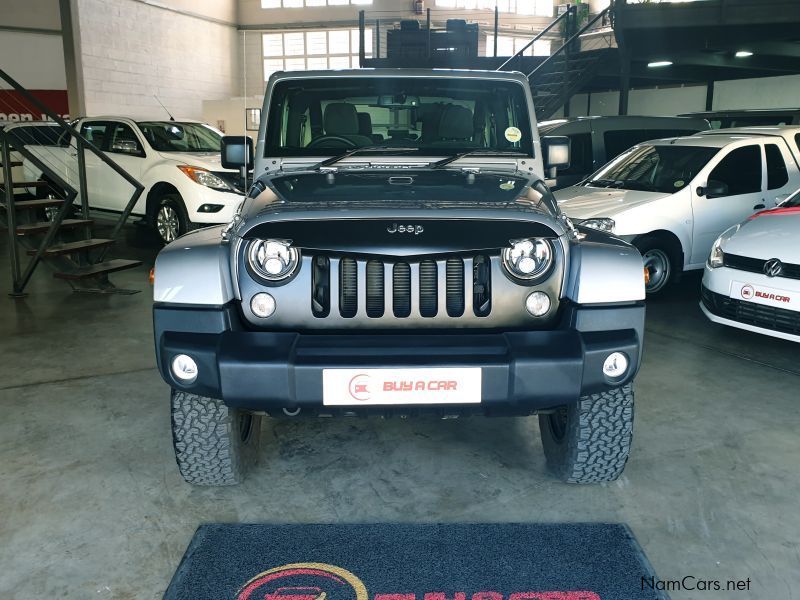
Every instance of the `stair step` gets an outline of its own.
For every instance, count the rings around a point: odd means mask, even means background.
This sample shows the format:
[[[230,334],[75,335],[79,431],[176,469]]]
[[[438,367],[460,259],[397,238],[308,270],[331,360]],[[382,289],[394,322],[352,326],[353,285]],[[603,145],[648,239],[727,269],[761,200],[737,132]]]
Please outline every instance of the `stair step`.
[[[12,182],[12,188],[22,188],[39,187],[43,187],[49,185],[46,181],[35,181],[31,182]],[[0,185],[0,189],[5,189],[1,186],[5,185],[4,183]]]
[[[39,199],[37,200],[15,201],[14,206],[17,211],[52,207],[61,206],[65,200],[59,199]],[[0,208],[5,209],[7,208],[5,203],[0,203]]]
[[[57,272],[53,274],[55,278],[66,280],[78,280],[87,279],[104,274],[137,267],[141,265],[142,261],[122,259],[116,259],[79,268],[69,272]]]
[[[46,249],[43,254],[44,257],[49,257],[69,254],[83,250],[95,249],[109,246],[115,243],[113,239],[90,239],[88,240],[82,240],[75,242],[57,244]],[[28,250],[27,254],[32,256],[36,254],[36,249]]]
[[[48,231],[52,223],[49,221],[40,222],[18,225],[16,229],[17,235],[29,235],[33,234],[44,233]],[[67,229],[90,225],[93,224],[93,220],[75,219],[64,219],[59,227],[62,229]]]
[[[23,166],[23,163],[20,161],[9,161],[11,162],[9,164],[11,168]],[[0,167],[4,166],[3,165],[2,161],[1,163],[0,161]]]

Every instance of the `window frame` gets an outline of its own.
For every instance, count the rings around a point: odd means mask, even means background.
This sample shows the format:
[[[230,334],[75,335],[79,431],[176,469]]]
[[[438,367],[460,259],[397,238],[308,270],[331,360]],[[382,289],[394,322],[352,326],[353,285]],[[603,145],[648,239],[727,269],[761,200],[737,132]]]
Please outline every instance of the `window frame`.
[[[762,143],[756,142],[731,148],[721,156],[718,156],[716,162],[709,168],[706,180],[707,184],[713,180],[720,181],[713,179],[712,175],[725,161],[735,153],[746,149],[755,148],[759,153],[760,184],[758,189],[754,191],[750,191],[731,193],[730,191],[723,195],[706,196],[710,199],[721,198],[728,198],[747,195],[764,193],[766,184],[765,180],[766,176],[765,170],[765,159],[763,147]]]

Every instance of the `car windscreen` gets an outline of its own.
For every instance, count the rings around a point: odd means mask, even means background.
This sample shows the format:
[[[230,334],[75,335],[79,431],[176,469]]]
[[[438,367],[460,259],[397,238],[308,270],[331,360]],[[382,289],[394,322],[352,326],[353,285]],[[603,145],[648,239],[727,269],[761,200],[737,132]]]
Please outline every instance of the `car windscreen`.
[[[599,170],[584,185],[595,187],[608,187],[664,193],[674,193],[688,185],[713,156],[719,152],[719,148],[696,146],[666,145],[649,145],[645,144],[632,148]]]
[[[207,126],[197,123],[185,123],[166,121],[164,122],[139,122],[138,126],[153,149],[157,151],[172,152],[221,152],[221,135]]]
[[[443,76],[439,77],[326,77],[278,81],[272,90],[264,150],[264,157],[317,156],[338,154],[353,148],[377,146],[411,148],[428,155],[445,156],[473,150],[517,151],[533,156],[531,124],[524,88],[519,82]]]
[[[323,173],[307,173],[289,174],[273,178],[271,183],[278,195],[290,202],[351,202],[355,200],[393,202],[435,200],[439,202],[466,203],[488,202],[513,202],[529,184],[528,179],[506,175],[479,174],[474,176],[451,170],[431,170],[392,174],[384,172],[341,172],[332,177]]]
[[[22,145],[45,146],[60,146],[65,147],[69,145],[69,135],[64,133],[62,129],[58,126],[40,125],[30,125],[28,126],[20,126],[8,129],[8,134],[18,140]]]

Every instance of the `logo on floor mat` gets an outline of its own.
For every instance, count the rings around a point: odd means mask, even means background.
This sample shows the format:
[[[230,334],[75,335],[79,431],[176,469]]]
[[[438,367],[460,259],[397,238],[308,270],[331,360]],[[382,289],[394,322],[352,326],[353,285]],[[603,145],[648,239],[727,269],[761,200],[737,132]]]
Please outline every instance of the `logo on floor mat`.
[[[370,596],[364,583],[355,575],[349,571],[337,566],[320,563],[293,563],[267,570],[250,579],[237,593],[236,600],[370,600]],[[470,594],[463,592],[456,592],[451,595],[436,591],[422,594],[390,592],[375,593],[371,600],[601,600],[599,595],[590,591],[565,591],[519,592],[512,593],[507,596],[495,591],[480,591]],[[450,587],[443,584],[442,588]]]
[[[255,576],[242,587],[236,596],[237,600],[369,600],[366,588],[362,581],[352,573],[340,567],[319,563],[295,563],[267,570]]]

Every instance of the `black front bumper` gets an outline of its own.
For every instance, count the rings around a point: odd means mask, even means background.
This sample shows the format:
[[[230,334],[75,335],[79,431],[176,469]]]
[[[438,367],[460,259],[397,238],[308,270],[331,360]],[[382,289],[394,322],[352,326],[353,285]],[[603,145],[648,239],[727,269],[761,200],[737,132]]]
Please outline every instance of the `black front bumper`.
[[[492,333],[469,332],[459,333],[448,332],[417,334],[376,333],[369,335],[250,331],[245,328],[235,305],[206,309],[157,304],[154,308],[155,341],[159,369],[166,382],[174,388],[221,399],[228,405],[274,414],[302,409],[309,413],[388,412],[385,407],[323,407],[322,374],[325,368],[480,367],[482,378],[481,405],[425,406],[451,415],[468,412],[526,414],[576,401],[581,396],[619,386],[632,380],[640,365],[644,318],[643,303],[601,307],[564,306],[559,327],[553,330]],[[183,385],[171,375],[170,363],[177,354],[189,354],[198,364],[198,377],[192,384]],[[601,371],[607,355],[617,350],[629,356],[630,368],[621,378],[611,381]]]

